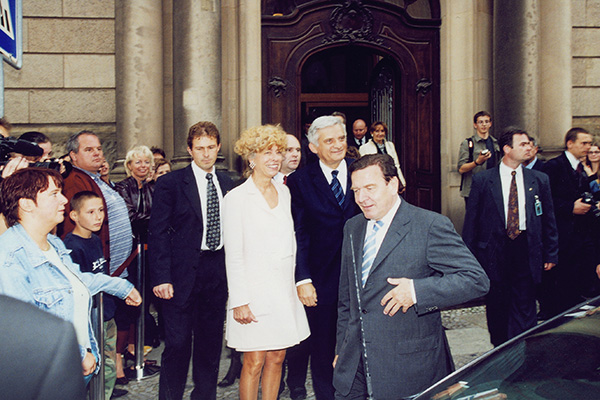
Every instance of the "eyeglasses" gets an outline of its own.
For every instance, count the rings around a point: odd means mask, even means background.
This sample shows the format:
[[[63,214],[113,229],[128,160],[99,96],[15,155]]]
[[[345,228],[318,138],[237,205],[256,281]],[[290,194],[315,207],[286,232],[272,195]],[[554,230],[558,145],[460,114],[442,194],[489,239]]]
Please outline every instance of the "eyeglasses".
[[[600,154],[600,151],[589,151],[588,154]]]

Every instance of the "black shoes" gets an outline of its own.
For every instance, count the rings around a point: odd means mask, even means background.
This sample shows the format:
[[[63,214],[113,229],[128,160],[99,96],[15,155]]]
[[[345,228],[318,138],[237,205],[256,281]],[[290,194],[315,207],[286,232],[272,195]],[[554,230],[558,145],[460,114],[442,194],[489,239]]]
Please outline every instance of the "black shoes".
[[[307,392],[305,388],[303,387],[297,387],[295,388],[290,388],[290,398],[293,400],[303,400],[307,398]]]
[[[128,393],[128,391],[123,389],[114,388],[111,397],[111,399],[122,397]]]
[[[231,357],[231,363],[228,371],[225,377],[218,384],[219,387],[227,387],[233,385],[238,378],[240,377],[242,368],[241,355],[238,351],[232,350]]]

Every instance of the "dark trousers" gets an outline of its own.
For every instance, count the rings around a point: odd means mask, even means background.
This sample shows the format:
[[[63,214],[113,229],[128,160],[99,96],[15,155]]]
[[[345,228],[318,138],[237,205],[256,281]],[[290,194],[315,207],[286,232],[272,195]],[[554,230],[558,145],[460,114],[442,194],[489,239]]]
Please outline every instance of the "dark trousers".
[[[364,371],[364,366],[362,356],[358,365],[357,371],[355,376],[349,393],[345,397],[336,391],[335,396],[335,400],[363,400],[367,399],[368,395],[368,388]]]
[[[310,361],[314,391],[317,400],[334,400],[333,375],[333,368],[332,364],[335,354],[336,335],[337,323],[337,306],[320,304],[315,307],[307,307],[306,310],[311,332],[309,339],[310,353],[311,360]]]
[[[159,386],[159,400],[177,400],[182,399],[189,368],[190,357],[193,357],[193,380],[195,385],[190,398],[206,400],[216,399],[216,392],[219,364],[223,335],[223,326],[225,315],[225,308],[227,297],[227,284],[221,277],[217,279],[209,273],[199,273],[196,278],[194,290],[188,299],[182,304],[173,303],[169,301],[163,301],[163,314],[165,330],[165,347],[162,357],[162,365]],[[217,268],[223,267],[224,252],[220,251],[214,253],[204,252],[201,257],[203,265],[213,266]],[[204,272],[211,269],[205,267]],[[175,292],[178,287],[174,286]]]
[[[501,269],[501,279],[490,281],[490,290],[486,297],[486,313],[491,342],[495,347],[536,325],[536,288],[529,268],[527,235],[524,231],[514,241],[506,237],[503,253],[497,267]]]
[[[308,340],[307,339],[295,346],[288,348],[286,352],[285,363],[287,367],[287,375],[286,382],[288,387],[291,391],[298,388],[305,388],[310,351]]]

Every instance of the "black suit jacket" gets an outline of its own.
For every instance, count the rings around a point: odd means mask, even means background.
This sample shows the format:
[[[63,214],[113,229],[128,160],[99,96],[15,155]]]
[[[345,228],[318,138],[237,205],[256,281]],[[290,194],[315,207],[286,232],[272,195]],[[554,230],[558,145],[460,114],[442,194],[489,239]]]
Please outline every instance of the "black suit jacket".
[[[148,255],[150,276],[153,286],[165,283],[173,283],[174,293],[173,302],[181,304],[187,300],[193,288],[197,270],[201,268],[210,268],[199,263],[203,231],[202,214],[198,189],[191,165],[185,168],[172,172],[161,177],[157,180],[154,193],[153,204],[149,227]],[[233,187],[233,182],[226,174],[217,171],[216,174],[223,196]],[[226,283],[226,275],[224,266],[210,272],[216,281]]]
[[[466,213],[463,231],[463,237],[466,244],[476,256],[492,281],[501,281],[504,277],[504,272],[499,262],[501,254],[505,251],[504,246],[506,240],[505,215],[499,167],[495,168],[474,175]],[[555,220],[553,204],[548,176],[538,171],[522,168],[525,192],[527,238],[529,255],[529,266],[534,282],[541,283],[544,262],[558,263],[558,234]],[[541,205],[541,215],[537,215],[535,208],[536,201]]]
[[[0,397],[5,400],[45,400],[86,399],[82,369],[81,359],[73,325],[69,322],[41,310],[32,305],[0,294]]]
[[[544,172],[544,166],[545,162],[538,158],[537,158],[535,163],[531,169],[536,170],[542,172]]]
[[[296,277],[296,282],[310,278],[316,289],[319,304],[335,305],[337,301],[343,229],[345,222],[360,211],[355,203],[353,193],[350,189],[351,181],[348,173],[345,198],[341,208],[338,203],[320,167],[319,161],[307,165],[289,176],[287,182],[292,198],[292,212],[294,221],[297,244]],[[351,159],[346,159],[347,166],[351,163]]]
[[[358,149],[361,145],[356,139],[353,134],[351,134],[347,136],[348,147],[349,145]],[[364,140],[364,144],[365,144],[372,138],[371,134],[367,132],[365,135]]]
[[[589,191],[589,185],[586,179],[578,176],[571,166],[568,159],[564,153],[548,161],[544,165],[544,171],[549,177],[555,210],[556,221],[559,234],[559,245],[562,252],[571,248],[574,241],[579,241],[591,235],[589,230],[596,221],[592,221],[590,215],[573,215],[573,203],[582,196],[583,192]]]

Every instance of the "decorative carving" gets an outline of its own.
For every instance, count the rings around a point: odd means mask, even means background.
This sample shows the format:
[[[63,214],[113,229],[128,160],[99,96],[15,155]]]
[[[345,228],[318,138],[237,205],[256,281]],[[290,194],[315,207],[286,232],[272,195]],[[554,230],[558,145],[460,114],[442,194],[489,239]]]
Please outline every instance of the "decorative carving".
[[[431,89],[432,83],[431,79],[423,78],[417,82],[416,87],[416,92],[421,94],[421,96],[425,96]]]
[[[279,77],[273,77],[268,80],[268,85],[269,91],[270,89],[276,98],[277,98],[281,97],[282,93],[283,95],[287,89],[288,84],[287,83],[283,78]]]
[[[323,43],[329,43],[337,41],[346,40],[353,42],[361,41],[364,42],[371,42],[377,44],[382,44],[383,40],[373,35],[373,17],[371,12],[363,5],[361,0],[346,0],[343,6],[335,8],[330,17],[330,24],[332,28],[332,33],[323,39]]]

